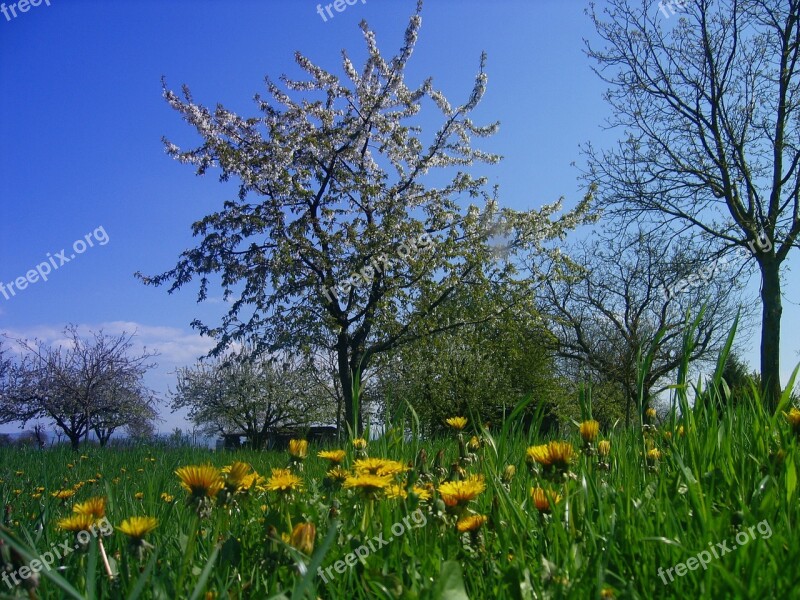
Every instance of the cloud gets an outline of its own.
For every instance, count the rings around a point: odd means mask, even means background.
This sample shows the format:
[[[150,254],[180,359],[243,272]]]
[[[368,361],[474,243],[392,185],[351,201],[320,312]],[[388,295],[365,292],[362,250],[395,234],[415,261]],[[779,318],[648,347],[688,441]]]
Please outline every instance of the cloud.
[[[108,335],[134,334],[132,341],[134,352],[156,351],[160,354],[156,359],[160,366],[170,366],[175,367],[191,365],[199,358],[207,353],[214,345],[214,341],[197,333],[174,327],[150,325],[128,321],[113,321],[94,324],[78,324],[79,335],[87,336],[94,332],[102,331]],[[29,328],[14,330],[10,329],[0,330],[1,334],[13,339],[39,340],[52,345],[66,344],[63,327],[41,325]],[[11,347],[18,347],[12,341]]]

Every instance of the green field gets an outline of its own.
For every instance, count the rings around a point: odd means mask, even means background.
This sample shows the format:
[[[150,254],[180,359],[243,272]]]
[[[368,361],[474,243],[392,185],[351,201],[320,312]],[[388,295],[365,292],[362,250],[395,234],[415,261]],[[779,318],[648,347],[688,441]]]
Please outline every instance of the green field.
[[[718,416],[714,408],[687,408],[680,422],[673,415],[652,425],[603,431],[587,451],[577,426],[565,437],[576,453],[563,472],[550,472],[527,456],[543,452],[527,448],[547,441],[515,431],[512,414],[502,429],[473,431],[472,424],[444,439],[424,441],[392,432],[367,444],[370,458],[392,458],[412,465],[421,449],[426,450],[428,466],[384,476],[398,484],[388,495],[383,487],[346,489],[326,478],[329,462],[317,456],[318,448],[309,448],[301,470],[293,466],[304,487],[286,494],[270,488],[271,469],[289,465],[288,452],[214,452],[196,449],[86,449],[82,455],[63,449],[44,450],[7,449],[2,452],[2,498],[6,507],[3,557],[6,567],[4,581],[13,583],[10,574],[29,587],[34,578],[20,579],[18,570],[54,548],[72,546],[75,536],[57,526],[77,504],[93,497],[106,497],[107,535],[91,536],[83,547],[60,558],[45,557],[53,569],[41,568],[35,590],[12,589],[4,582],[2,593],[44,598],[537,598],[796,598],[798,549],[797,438],[792,422],[780,411],[774,418],[749,401]],[[251,465],[264,479],[250,478],[250,489],[217,493],[215,500],[191,506],[175,472],[181,466],[209,463],[222,467],[237,461]],[[482,475],[486,488],[456,510],[442,502],[445,480]],[[137,548],[117,527],[131,516],[154,516],[159,524]],[[347,442],[343,468],[353,467],[355,449]],[[530,494],[533,486],[546,490],[538,509]],[[598,440],[610,440],[608,459],[597,454]],[[77,490],[67,499],[52,496],[60,490]],[[460,517],[463,528],[478,526],[474,531],[459,532],[456,522]],[[479,447],[469,450],[473,434],[478,435]],[[442,449],[441,470],[433,457]],[[488,518],[466,520],[472,514]]]

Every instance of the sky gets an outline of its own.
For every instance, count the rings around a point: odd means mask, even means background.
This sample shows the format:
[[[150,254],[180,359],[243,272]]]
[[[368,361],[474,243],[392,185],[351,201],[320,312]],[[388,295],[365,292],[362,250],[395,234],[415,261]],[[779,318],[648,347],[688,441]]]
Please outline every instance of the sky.
[[[58,342],[67,323],[112,334],[136,332],[136,347],[159,351],[158,368],[148,376],[148,384],[165,399],[175,380],[174,369],[191,364],[214,345],[189,327],[195,317],[215,323],[226,307],[214,289],[208,302],[197,304],[195,284],[171,295],[163,288],[145,287],[133,273],[158,274],[174,266],[181,251],[193,246],[190,225],[234,195],[235,187],[219,183],[215,173],[202,177],[165,155],[162,137],[187,145],[198,142],[188,125],[163,101],[161,80],[174,90],[187,83],[197,101],[212,106],[220,103],[243,116],[258,115],[252,97],[264,89],[264,77],[298,73],[293,54],[298,50],[323,67],[338,71],[342,49],[364,56],[359,21],[365,19],[376,32],[379,45],[390,56],[399,48],[416,0],[360,0],[324,20],[311,0],[159,0],[42,0],[35,6],[0,13],[0,283],[7,285],[44,262],[52,271],[25,288],[0,293],[0,334]],[[582,41],[594,37],[584,0],[427,0],[419,40],[406,76],[411,84],[430,77],[454,104],[467,100],[483,51],[487,52],[488,91],[474,118],[485,123],[500,120],[500,133],[478,146],[505,156],[502,162],[485,170],[491,184],[500,185],[500,204],[520,210],[538,208],[563,196],[569,208],[586,192],[579,178],[582,144],[609,145],[618,135],[602,128],[609,111],[602,99],[604,86],[593,72]],[[785,288],[782,365],[785,380],[797,361],[798,344],[790,334],[798,325],[798,277],[788,272]],[[171,415],[165,406],[160,430],[186,426],[182,414]],[[754,337],[744,357],[757,366],[758,337]]]

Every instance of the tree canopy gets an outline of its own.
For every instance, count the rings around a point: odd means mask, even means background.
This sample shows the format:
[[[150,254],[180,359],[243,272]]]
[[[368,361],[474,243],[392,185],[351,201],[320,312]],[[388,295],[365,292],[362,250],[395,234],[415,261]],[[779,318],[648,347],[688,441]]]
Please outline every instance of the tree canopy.
[[[282,86],[267,78],[268,97],[255,96],[261,116],[244,118],[219,105],[212,110],[196,102],[185,85],[181,96],[164,86],[165,99],[202,137],[202,145],[186,150],[165,139],[169,155],[203,173],[218,168],[221,179],[239,181],[239,198],[226,201],[221,209],[193,224],[193,234],[201,239],[197,247],[184,251],[175,268],[156,276],[139,275],[147,285],[168,284],[171,292],[198,278],[200,300],[206,299],[212,278],[218,276],[231,308],[217,326],[194,320],[193,327],[219,341],[213,354],[219,355],[234,342],[246,343],[261,353],[327,348],[335,353],[347,424],[358,432],[362,425],[352,385],[380,354],[407,343],[496,317],[496,305],[466,319],[441,317],[445,305],[459,288],[468,287],[477,296],[498,285],[507,288],[503,298],[512,305],[529,290],[510,260],[501,268],[493,262],[493,229],[485,227],[487,214],[501,213],[514,238],[510,253],[524,251],[536,256],[536,262],[561,260],[557,250],[548,244],[588,217],[588,195],[571,211],[556,217],[561,202],[530,211],[498,210],[495,196],[485,190],[486,178],[473,173],[477,165],[496,163],[501,157],[473,147],[472,140],[492,136],[499,124],[478,125],[471,117],[487,91],[486,56],[481,57],[474,83],[464,102],[451,104],[429,78],[414,86],[407,84],[404,72],[415,47],[421,23],[421,2],[406,29],[404,44],[395,56],[387,60],[379,50],[375,32],[364,22],[360,23],[368,55],[360,71],[343,51],[341,76],[326,70],[298,52],[295,60],[308,79],[281,78]],[[432,122],[438,122],[431,135],[422,134]],[[431,112],[423,123],[418,116],[423,109]],[[464,200],[483,204],[463,209]]]
[[[610,86],[605,96],[613,111],[610,125],[621,130],[622,138],[616,147],[603,151],[587,146],[589,164],[586,178],[599,185],[597,199],[609,216],[645,223],[677,234],[692,233],[717,257],[738,248],[749,249],[761,276],[761,374],[765,399],[774,410],[781,394],[780,377],[781,274],[790,251],[798,245],[800,225],[800,0],[686,0],[675,20],[665,20],[655,1],[609,0],[601,11],[592,5],[589,11],[601,41],[588,47],[588,55],[597,61],[596,73]]]

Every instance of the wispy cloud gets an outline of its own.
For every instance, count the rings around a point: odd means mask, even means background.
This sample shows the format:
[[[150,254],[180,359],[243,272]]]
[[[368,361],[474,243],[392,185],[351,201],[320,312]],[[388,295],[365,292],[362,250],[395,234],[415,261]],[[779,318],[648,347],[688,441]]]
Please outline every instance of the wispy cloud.
[[[102,331],[108,335],[134,334],[133,349],[138,352],[145,349],[159,352],[157,361],[161,367],[168,366],[176,367],[189,365],[208,352],[214,345],[214,341],[197,333],[173,327],[150,325],[128,321],[112,321],[94,324],[80,324],[77,329],[81,335],[88,335],[92,332]],[[22,329],[5,329],[0,332],[13,339],[39,340],[54,345],[68,343],[61,326],[40,325]]]

